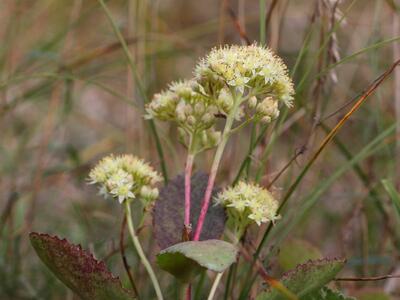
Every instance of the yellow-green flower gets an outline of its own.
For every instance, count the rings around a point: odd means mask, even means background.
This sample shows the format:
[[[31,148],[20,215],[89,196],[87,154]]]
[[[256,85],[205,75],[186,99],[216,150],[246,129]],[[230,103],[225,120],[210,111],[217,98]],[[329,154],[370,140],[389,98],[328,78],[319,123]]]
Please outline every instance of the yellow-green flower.
[[[154,200],[158,197],[158,189],[153,186],[161,180],[160,175],[148,164],[141,159],[131,155],[123,155],[119,156],[109,155],[101,160],[91,171],[89,175],[89,180],[91,184],[99,184],[101,194],[117,198],[120,203],[131,200],[135,198],[139,198],[145,202],[146,204]]]
[[[246,115],[256,121],[260,121],[267,123],[276,118],[279,114],[278,104],[281,102],[290,108],[292,105],[294,90],[292,81],[288,75],[287,68],[282,59],[275,55],[270,49],[255,44],[248,46],[237,46],[237,45],[214,48],[197,66],[195,72],[195,76],[199,84],[203,86],[206,94],[217,99],[218,106],[219,110],[227,114],[233,106],[233,100],[231,95],[226,90],[233,89],[248,101],[246,108]],[[236,116],[235,119],[241,119]]]
[[[258,94],[268,94],[290,106],[293,96],[293,84],[287,73],[287,69],[281,58],[275,55],[270,49],[254,44],[249,46],[240,46],[236,45],[214,48],[205,59],[201,60],[196,69],[195,74],[200,81],[205,78],[210,81],[222,81],[230,86],[242,89],[249,88],[256,89]]]
[[[175,82],[171,84],[167,90],[155,95],[150,103],[146,106],[147,116],[149,118],[156,118],[163,121],[172,121],[178,123],[179,126],[191,132],[207,129],[213,126],[215,122],[215,116],[218,112],[218,109],[213,100],[202,94],[200,86],[194,80],[184,80],[186,81]]]
[[[253,222],[259,224],[274,221],[280,217],[277,215],[278,203],[269,191],[253,183],[248,183],[241,181],[236,186],[227,188],[216,197],[216,203],[220,204],[227,208],[228,215],[234,223],[240,224],[240,226],[245,227]]]
[[[195,80],[184,80],[186,81],[175,82],[170,84],[169,88],[161,93],[155,94],[151,102],[146,106],[147,118],[154,118],[163,121],[169,121],[177,123],[181,140],[184,144],[189,145],[189,138],[195,136],[197,139],[197,148],[201,149],[213,147],[219,142],[214,138],[209,138],[204,141],[204,137],[216,137],[219,133],[215,131],[214,126],[216,122],[216,116],[219,111],[217,106],[216,99],[206,96],[202,87]]]

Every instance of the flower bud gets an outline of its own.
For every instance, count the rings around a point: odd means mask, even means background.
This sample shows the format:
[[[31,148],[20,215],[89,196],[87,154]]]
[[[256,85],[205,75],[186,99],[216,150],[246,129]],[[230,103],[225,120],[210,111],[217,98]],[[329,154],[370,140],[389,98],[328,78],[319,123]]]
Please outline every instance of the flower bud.
[[[261,117],[261,122],[265,124],[272,122],[271,121],[271,117],[267,116],[266,116],[262,118]]]
[[[201,134],[201,141],[202,145],[206,146],[207,144],[208,146],[208,137],[206,132],[204,131],[202,131]]]
[[[233,101],[232,97],[228,92],[226,89],[222,89],[217,100],[218,107],[224,112],[227,113],[230,111],[233,105]]]
[[[214,146],[218,144],[220,140],[221,136],[221,132],[217,131],[212,131],[208,133],[208,137],[211,145]]]
[[[250,109],[254,109],[256,107],[257,103],[257,98],[254,96],[252,96],[248,101],[248,105]]]
[[[191,105],[190,104],[186,104],[185,106],[184,104],[184,111],[186,115],[191,115],[193,113],[193,109]]]
[[[145,199],[152,200],[156,199],[157,198],[159,193],[157,188],[150,188],[150,187],[145,185],[145,186],[142,187],[140,191],[140,196]]]
[[[214,116],[209,113],[206,113],[202,116],[201,121],[204,122],[206,124],[207,124],[213,121],[214,120]]]
[[[194,109],[195,113],[199,115],[202,115],[204,113],[205,109],[205,107],[203,103],[199,102],[195,104]]]
[[[194,116],[190,115],[189,117],[188,115],[187,122],[190,126],[194,126],[196,123],[196,118]]]

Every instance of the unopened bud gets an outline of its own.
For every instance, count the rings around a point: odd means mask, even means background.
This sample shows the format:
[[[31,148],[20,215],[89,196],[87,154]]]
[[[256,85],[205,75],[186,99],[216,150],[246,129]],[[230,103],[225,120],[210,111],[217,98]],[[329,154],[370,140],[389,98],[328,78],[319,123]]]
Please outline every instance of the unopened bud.
[[[257,98],[254,96],[253,96],[249,99],[248,104],[248,105],[250,109],[254,109],[256,107],[257,103]]]

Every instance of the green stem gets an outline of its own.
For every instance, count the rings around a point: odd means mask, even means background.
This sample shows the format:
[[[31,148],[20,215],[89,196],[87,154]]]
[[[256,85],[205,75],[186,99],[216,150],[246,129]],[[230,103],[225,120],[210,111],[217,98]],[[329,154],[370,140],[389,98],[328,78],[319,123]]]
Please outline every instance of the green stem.
[[[224,273],[225,272],[220,272],[222,273],[218,273],[213,283],[211,290],[207,299],[208,300],[212,300],[214,297],[218,286],[220,281],[221,281],[222,277]]]
[[[225,272],[220,272],[222,273],[218,273],[214,281],[208,297],[207,300],[212,300],[214,297],[218,286],[221,280],[224,273]],[[233,238],[234,238],[233,243],[235,246],[240,243],[239,242],[244,233],[247,226],[234,226],[236,227],[235,230],[236,231]]]
[[[125,211],[127,220],[128,228],[132,241],[137,252],[139,256],[149,275],[154,287],[157,297],[158,300],[163,300],[163,297],[158,281],[152,268],[144,253],[137,235],[136,234],[132,220],[130,205],[129,201],[125,201]]]

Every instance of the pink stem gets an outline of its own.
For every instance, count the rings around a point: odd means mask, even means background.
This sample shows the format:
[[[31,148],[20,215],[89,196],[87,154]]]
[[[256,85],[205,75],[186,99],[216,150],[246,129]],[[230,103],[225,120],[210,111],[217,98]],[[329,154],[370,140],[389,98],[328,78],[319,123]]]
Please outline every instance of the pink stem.
[[[185,203],[184,220],[184,224],[187,230],[190,226],[190,219],[191,199],[191,180],[193,164],[194,159],[194,155],[190,154],[189,154],[187,158],[185,169]]]
[[[198,241],[200,237],[201,232],[205,219],[211,197],[213,187],[215,182],[216,172],[215,173],[211,173],[209,178],[208,183],[203,201],[203,203],[198,221],[195,233],[193,240]]]
[[[215,154],[210,173],[206,190],[203,201],[201,210],[193,240],[198,242],[202,230],[209,205],[219,165],[221,161],[225,146],[226,146],[235,117],[239,106],[241,102],[235,96],[233,92],[232,95],[235,103],[233,108],[227,118],[221,139]]]
[[[203,201],[201,210],[193,240],[198,242],[202,229],[208,209],[216,177],[218,168],[221,160],[224,149],[228,139],[227,134],[231,127],[231,120],[225,128],[224,133],[222,140],[217,149],[211,169],[210,174]]]
[[[186,300],[191,300],[191,291],[192,289],[190,284],[187,288],[186,293]]]

